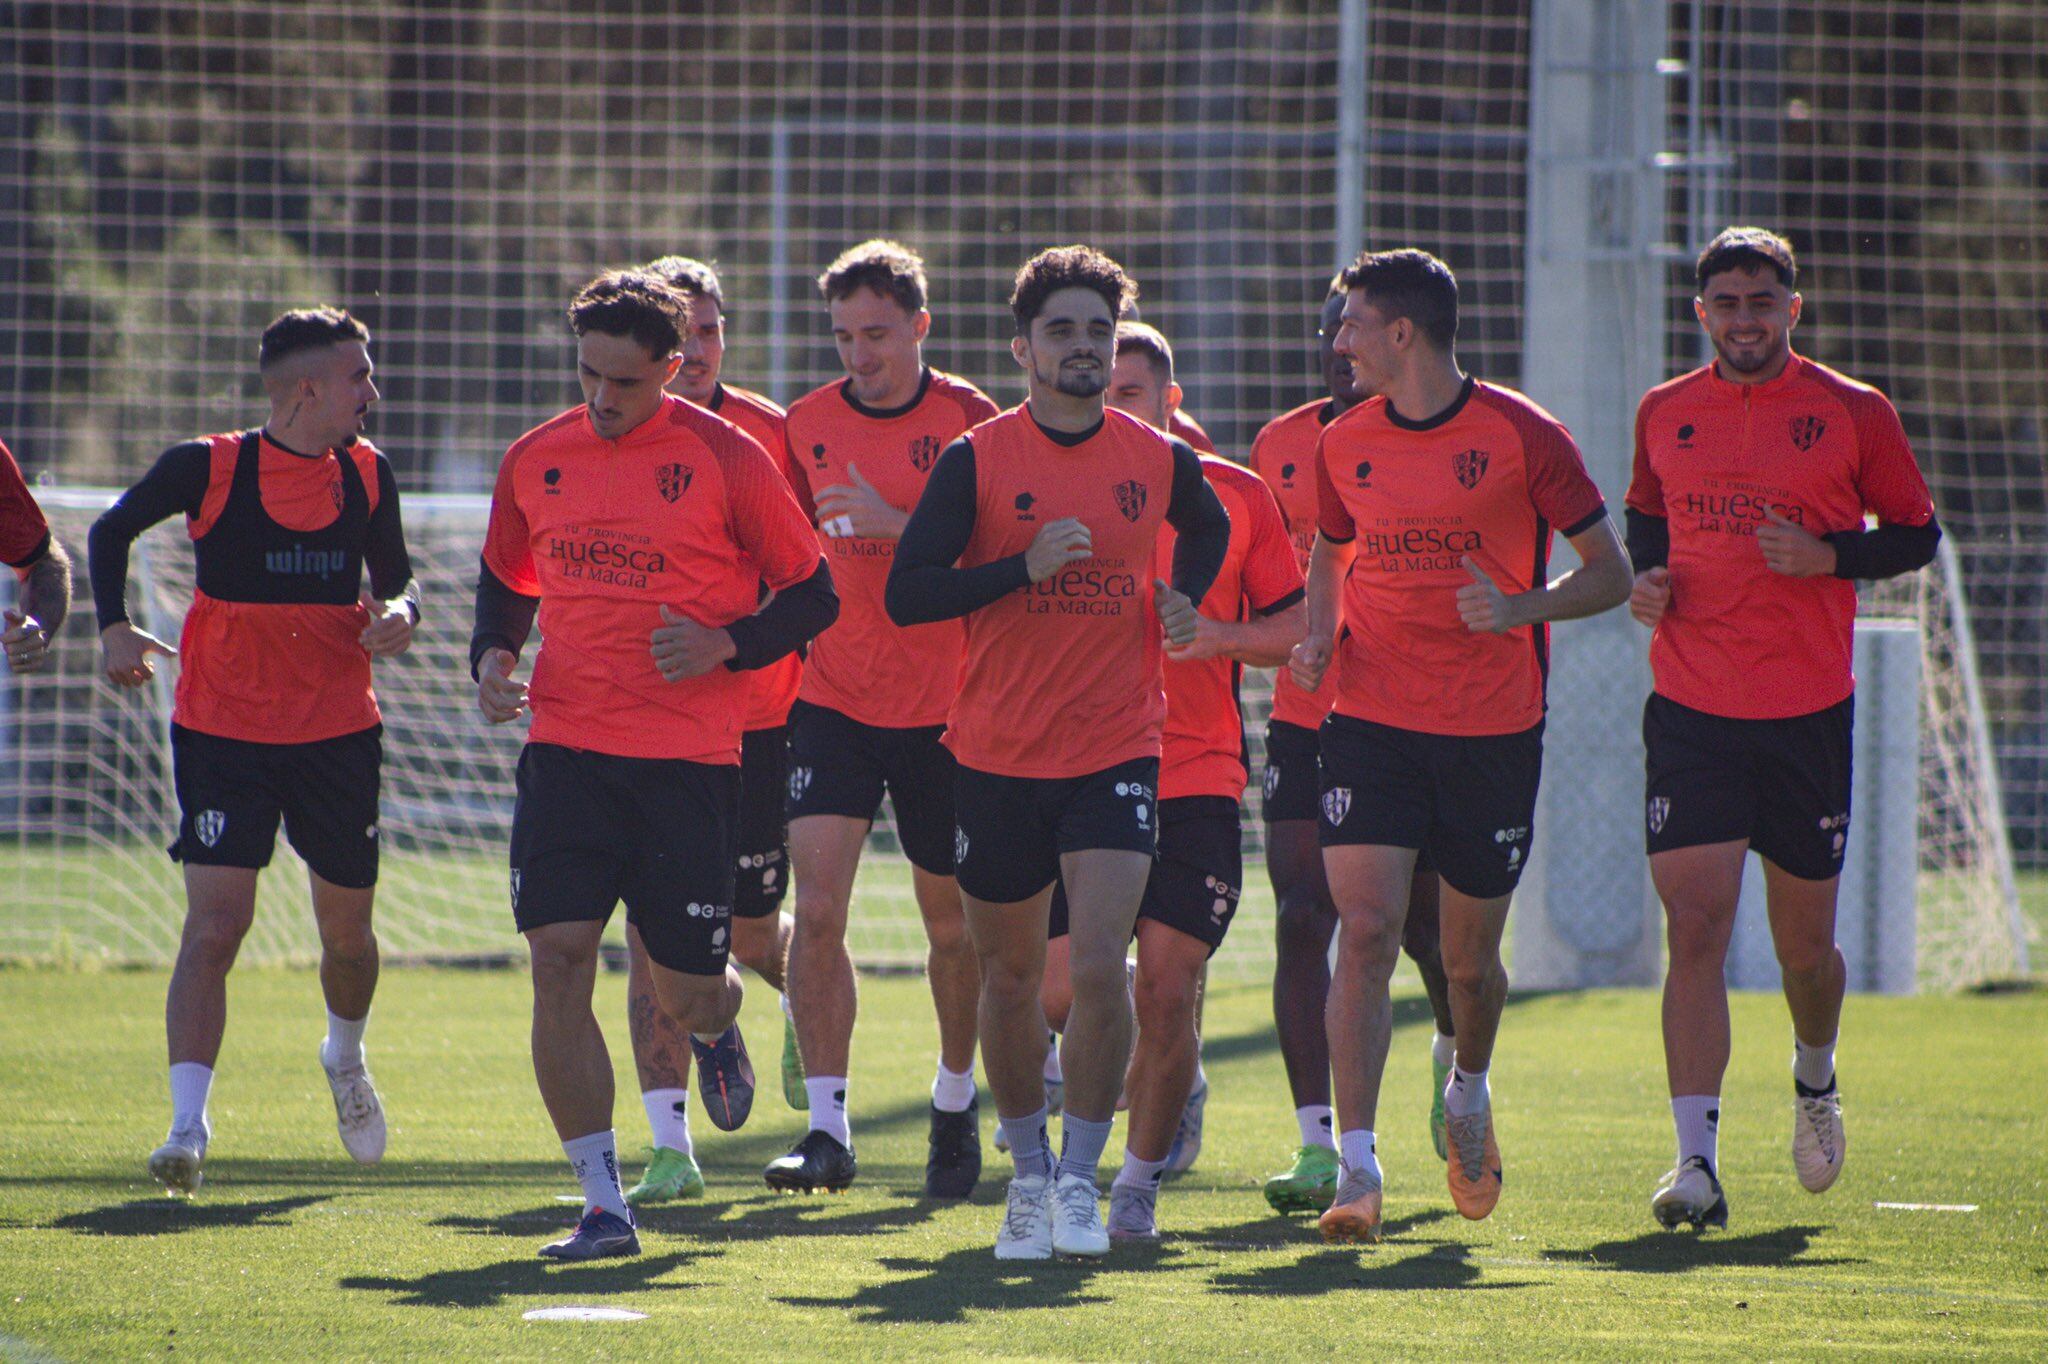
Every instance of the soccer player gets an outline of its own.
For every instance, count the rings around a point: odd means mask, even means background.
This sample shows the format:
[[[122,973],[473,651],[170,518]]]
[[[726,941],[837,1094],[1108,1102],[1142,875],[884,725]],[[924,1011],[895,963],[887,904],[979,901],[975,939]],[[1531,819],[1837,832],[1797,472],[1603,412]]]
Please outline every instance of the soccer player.
[[[679,368],[690,303],[655,275],[631,271],[602,274],[579,292],[569,311],[584,402],[519,438],[501,464],[483,556],[470,654],[482,713],[493,724],[533,715],[520,763],[509,858],[513,917],[529,944],[534,992],[532,1047],[539,1090],[586,1197],[575,1233],[542,1249],[543,1257],[573,1260],[639,1253],[637,1234],[617,1176],[611,1063],[590,1005],[601,933],[619,899],[638,933],[659,1007],[690,1034],[705,1111],[723,1131],[742,1125],[752,1104],[753,1076],[737,1023],[743,985],[729,958],[742,733],[755,672],[795,649],[833,619],[837,600],[810,526],[768,454],[739,428],[663,390]],[[529,687],[511,676],[539,611],[542,640]],[[764,584],[774,598],[757,611]]]
[[[781,993],[792,921],[781,909],[787,885],[787,844],[784,799],[787,777],[787,716],[801,676],[800,654],[794,652],[749,675],[749,703],[742,743],[731,955]],[[639,931],[629,923],[625,934],[628,952],[628,1015],[636,1068],[653,1140],[653,1153],[641,1181],[625,1195],[633,1206],[700,1196],[705,1185],[694,1155],[687,1110],[690,1057],[686,1034],[660,1010]],[[720,381],[727,314],[719,277],[709,265],[686,257],[666,256],[645,267],[689,299],[690,314],[681,349],[682,362],[667,390],[726,419],[754,438],[775,459],[784,451],[783,410],[765,397]],[[785,1098],[793,1107],[802,1105],[802,1073],[786,998],[782,1074]]]
[[[1276,898],[1274,1016],[1301,1140],[1291,1166],[1265,1181],[1264,1195],[1277,1212],[1324,1211],[1335,1194],[1338,1162],[1324,1014],[1329,990],[1329,947],[1337,926],[1315,824],[1321,792],[1317,733],[1336,690],[1333,670],[1313,693],[1301,689],[1284,666],[1276,672],[1271,716],[1267,727],[1263,798],[1268,872]],[[1314,450],[1325,426],[1372,395],[1358,388],[1349,363],[1333,349],[1347,295],[1340,276],[1333,278],[1319,318],[1317,358],[1328,396],[1281,414],[1262,429],[1253,443],[1250,465],[1271,489],[1287,522],[1301,568],[1306,571],[1318,521]],[[1430,1131],[1439,1158],[1447,1154],[1443,1091],[1452,1064],[1453,1026],[1438,941],[1437,874],[1426,855],[1418,855],[1402,944],[1422,979],[1435,1021]]]
[[[1308,635],[1294,653],[1295,682],[1313,692],[1336,654],[1339,671],[1331,716],[1321,725],[1321,843],[1341,930],[1326,1016],[1340,1134],[1340,1183],[1319,1227],[1328,1241],[1378,1241],[1383,1182],[1372,1132],[1392,1020],[1387,983],[1398,960],[1418,854],[1426,852],[1439,873],[1441,948],[1456,1033],[1454,1067],[1446,1089],[1449,1192],[1464,1217],[1485,1218],[1499,1197],[1501,1166],[1487,1076],[1508,982],[1499,952],[1511,895],[1529,854],[1541,759],[1549,621],[1589,616],[1625,601],[1631,576],[1620,538],[1567,430],[1521,394],[1466,376],[1456,360],[1457,284],[1444,262],[1413,249],[1362,254],[1342,275],[1346,296],[1334,349],[1348,360],[1360,389],[1377,395],[1331,422],[1318,441],[1319,531],[1310,561]],[[1545,582],[1552,528],[1562,528],[1582,566]]]
[[[925,1192],[935,1198],[966,1198],[980,1177],[981,1153],[975,1079],[977,969],[954,876],[953,757],[940,742],[966,638],[956,620],[901,628],[884,612],[884,590],[897,541],[943,447],[997,410],[977,388],[925,364],[921,348],[931,326],[923,261],[900,243],[873,239],[844,251],[817,280],[846,376],[797,400],[786,421],[787,464],[819,526],[845,603],[840,620],[815,642],[791,716],[790,841],[796,888],[796,927],[789,955],[790,991],[808,1090],[808,1130],[794,1148],[765,1168],[769,1186],[792,1191],[843,1190],[858,1174],[846,1107],[857,985],[845,938],[855,875],[874,817],[887,793],[928,939],[927,975],[938,1023],[939,1053],[931,1095]]]
[[[967,617],[967,653],[944,739],[957,760],[955,864],[981,971],[980,1027],[985,1065],[1016,1170],[994,1251],[1003,1260],[1105,1254],[1109,1245],[1094,1180],[1130,1052],[1131,1012],[1124,962],[1154,852],[1163,698],[1161,636],[1182,647],[1197,639],[1194,603],[1205,597],[1228,548],[1229,522],[1191,447],[1103,405],[1114,357],[1114,328],[1135,287],[1115,261],[1083,245],[1042,251],[1019,270],[1010,303],[1017,330],[1011,353],[1027,373],[1028,401],[972,430],[943,453],[901,539],[885,598],[890,618],[905,625]],[[1073,1004],[1063,1050],[1067,1088],[1059,1170],[1049,1160],[1042,1075],[1047,1033],[1039,996],[1054,878],[1068,893]],[[1153,569],[1162,525],[1178,531],[1170,587]]]
[[[329,1026],[320,1051],[345,1149],[357,1162],[375,1163],[386,1150],[386,1121],[361,1045],[380,966],[371,910],[379,862],[378,809],[382,727],[372,684],[372,661],[405,653],[419,614],[395,480],[388,460],[360,435],[377,397],[367,329],[344,310],[317,308],[281,314],[262,334],[257,359],[270,414],[261,428],[198,438],[174,446],[91,527],[88,558],[106,675],[118,687],[139,688],[155,674],[154,654],[180,659],[170,737],[180,825],[169,855],[183,863],[188,907],[166,1007],[172,1115],[168,1138],[149,1158],[149,1173],[174,1194],[198,1190],[211,1133],[207,1104],[226,1021],[226,978],[253,918],[258,873],[270,860],[279,823],[308,868]],[[194,546],[197,585],[177,650],[133,625],[125,602],[130,546],[148,527],[181,512]]]
[[[1167,705],[1158,788],[1158,853],[1136,919],[1135,1036],[1127,1082],[1129,1104],[1125,1161],[1111,1188],[1107,1228],[1112,1239],[1156,1239],[1156,1199],[1177,1145],[1186,1161],[1199,1141],[1198,1113],[1207,1086],[1200,1076],[1197,1004],[1207,963],[1223,940],[1238,905],[1241,883],[1241,800],[1248,776],[1238,690],[1243,666],[1279,666],[1304,634],[1303,580],[1274,497],[1254,473],[1223,458],[1203,456],[1200,468],[1230,517],[1229,543],[1221,569],[1200,604],[1193,642],[1169,649],[1163,672]],[[1181,398],[1169,342],[1150,325],[1125,323],[1118,326],[1108,405],[1165,432]],[[1064,895],[1055,892],[1054,938],[1064,938],[1068,927]],[[1160,534],[1160,572],[1169,571],[1175,535],[1170,527]]]
[[[1846,1151],[1834,1057],[1846,977],[1834,938],[1836,899],[1850,821],[1855,580],[1888,578],[1923,567],[1935,556],[1940,534],[1932,503],[1896,412],[1883,394],[1796,354],[1789,343],[1802,311],[1792,247],[1780,236],[1751,226],[1722,231],[1697,258],[1695,311],[1716,352],[1711,364],[1652,389],[1639,404],[1627,520],[1636,576],[1630,611],[1651,629],[1652,692],[1646,704],[1647,840],[1653,881],[1667,913],[1669,960],[1663,995],[1663,1033],[1678,1157],[1651,1204],[1660,1224],[1726,1225],[1727,1205],[1716,1173],[1720,1083],[1731,1051],[1724,971],[1747,849],[1763,857],[1770,923],[1793,1027],[1793,1159],[1800,1183],[1815,1194],[1831,1187]]]
[[[0,560],[12,567],[18,582],[16,605],[5,610],[0,639],[10,671],[23,674],[40,670],[48,660],[49,645],[68,613],[72,579],[71,561],[27,487],[11,452],[0,442]]]

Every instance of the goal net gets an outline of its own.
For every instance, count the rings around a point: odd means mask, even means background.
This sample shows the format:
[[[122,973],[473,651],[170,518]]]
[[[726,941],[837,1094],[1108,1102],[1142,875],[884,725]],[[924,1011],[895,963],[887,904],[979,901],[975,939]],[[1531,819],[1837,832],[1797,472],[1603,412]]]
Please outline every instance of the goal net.
[[[1021,396],[1004,301],[1015,264],[1039,246],[1083,239],[1108,249],[1141,280],[1143,313],[1173,340],[1189,406],[1225,452],[1242,456],[1265,420],[1316,395],[1313,320],[1332,268],[1362,245],[1420,244],[1450,260],[1462,280],[1461,358],[1489,380],[1520,381],[1530,148],[1531,8],[1520,0],[1248,6],[1217,0],[1082,12],[1041,0],[1000,7],[910,5],[562,6],[506,0],[456,7],[103,0],[14,6],[0,46],[0,437],[49,486],[60,535],[78,551],[97,507],[171,441],[257,419],[252,338],[282,306],[347,303],[374,329],[383,397],[371,429],[398,469],[429,610],[412,657],[378,669],[388,734],[382,931],[392,951],[437,958],[515,953],[502,869],[516,733],[479,724],[464,666],[469,594],[491,472],[513,437],[576,399],[562,304],[597,269],[679,251],[719,262],[728,298],[727,378],[787,401],[838,373],[811,278],[838,249],[868,234],[900,235],[928,258],[935,320],[927,357],[1009,403]],[[2021,903],[2048,853],[2048,724],[2041,695],[2043,385],[2041,195],[2027,174],[2048,33],[2027,6],[1773,3],[1664,5],[1672,62],[1665,236],[1678,256],[1726,220],[1753,218],[1791,231],[1808,265],[1806,347],[1899,400],[1958,554],[1947,566],[1871,599],[1924,622],[1929,663],[1922,787],[1922,980],[1952,986],[2018,970]],[[180,920],[161,689],[118,696],[96,681],[89,619],[62,639],[57,674],[0,691],[0,955],[167,961]],[[918,920],[884,821],[853,918],[856,952],[877,964],[920,959]],[[135,591],[157,633],[172,632],[189,592],[190,550],[175,524],[141,542]],[[296,874],[267,875],[251,956],[302,959],[315,942]],[[1271,918],[1243,914],[1215,966],[1223,978],[1259,978],[1270,960]],[[1697,363],[1681,271],[1674,268],[1668,369]],[[1254,671],[1244,690],[1255,761],[1270,683]],[[1247,796],[1248,882],[1260,883],[1256,787]],[[1618,0],[1571,0],[1597,22]]]

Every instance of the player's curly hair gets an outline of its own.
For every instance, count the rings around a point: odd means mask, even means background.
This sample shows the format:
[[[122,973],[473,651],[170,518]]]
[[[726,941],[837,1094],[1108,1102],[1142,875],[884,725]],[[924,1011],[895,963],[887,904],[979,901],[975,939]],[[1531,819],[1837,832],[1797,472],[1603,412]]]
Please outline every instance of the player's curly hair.
[[[643,269],[663,280],[673,288],[687,295],[710,299],[729,321],[729,315],[718,275],[711,264],[681,255],[665,255],[647,264]]]
[[[1346,291],[1362,290],[1370,303],[1390,320],[1406,317],[1437,350],[1449,352],[1455,343],[1458,321],[1458,292],[1454,274],[1444,261],[1416,247],[1374,252],[1363,252],[1338,277]]]
[[[821,295],[828,303],[848,297],[861,288],[868,288],[881,297],[891,298],[912,316],[926,308],[928,294],[924,260],[915,250],[899,242],[879,238],[867,240],[843,251],[816,280]]]
[[[266,370],[288,357],[307,351],[352,341],[369,342],[370,334],[366,326],[346,310],[328,306],[287,311],[274,319],[263,331],[259,345],[259,369]]]
[[[1723,230],[1703,249],[1696,262],[1696,286],[1703,293],[1709,280],[1715,275],[1730,270],[1751,271],[1761,268],[1770,269],[1786,289],[1796,288],[1797,268],[1793,247],[1785,237],[1763,228],[1751,226],[1732,226]]]
[[[1138,286],[1116,261],[1105,254],[1085,245],[1075,245],[1045,249],[1025,262],[1018,270],[1009,302],[1019,335],[1028,334],[1032,322],[1053,293],[1072,287],[1088,288],[1103,297],[1113,318],[1121,321],[1131,310],[1138,296]]]
[[[613,270],[597,276],[576,295],[567,313],[571,329],[578,338],[590,332],[630,338],[645,347],[653,358],[665,357],[678,351],[690,316],[689,298],[660,277],[643,270]]]

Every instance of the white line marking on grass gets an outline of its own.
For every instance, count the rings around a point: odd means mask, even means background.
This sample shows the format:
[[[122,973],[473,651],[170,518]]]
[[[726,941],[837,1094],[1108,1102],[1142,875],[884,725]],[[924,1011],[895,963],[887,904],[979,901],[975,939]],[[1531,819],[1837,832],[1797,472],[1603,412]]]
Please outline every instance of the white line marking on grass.
[[[572,1321],[581,1322],[604,1321],[634,1321],[647,1319],[647,1314],[620,1308],[582,1305],[571,1305],[534,1309],[522,1314],[524,1321]]]
[[[1874,1203],[1875,1209],[1902,1211],[1972,1213],[1979,1211],[1979,1205],[1971,1204],[1953,1204],[1879,1201]]]

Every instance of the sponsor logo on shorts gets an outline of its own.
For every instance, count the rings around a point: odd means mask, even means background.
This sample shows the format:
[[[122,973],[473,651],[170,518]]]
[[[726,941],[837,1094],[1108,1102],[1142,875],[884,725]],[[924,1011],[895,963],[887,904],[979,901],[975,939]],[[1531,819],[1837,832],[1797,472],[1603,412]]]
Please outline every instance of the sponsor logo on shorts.
[[[1821,439],[1826,429],[1826,423],[1822,418],[1808,415],[1789,419],[1788,425],[1789,433],[1797,448],[1803,452],[1809,450]]]
[[[509,879],[509,883],[511,906],[516,911],[519,902],[522,876],[520,868],[511,868]]]
[[[1281,773],[1278,767],[1269,762],[1264,772],[1262,780],[1262,787],[1264,799],[1270,801],[1275,797],[1281,780]]]
[[[1347,787],[1334,787],[1322,793],[1322,810],[1325,818],[1333,827],[1342,825],[1352,803],[1352,790]]]
[[[1821,818],[1818,822],[1819,829],[1825,832],[1831,832],[1831,857],[1838,860],[1843,857],[1846,847],[1846,832],[1850,822],[1850,816],[1847,811],[1836,815]]]
[[[1117,796],[1137,800],[1134,811],[1138,827],[1142,829],[1150,829],[1151,803],[1154,798],[1153,791],[1142,783],[1119,781],[1114,789]]]
[[[1459,483],[1468,490],[1473,490],[1489,468],[1488,452],[1471,448],[1453,456],[1453,471]]]
[[[217,844],[224,831],[227,820],[225,813],[219,810],[210,809],[201,811],[194,817],[193,824],[194,833],[203,845],[210,848]]]
[[[656,471],[657,489],[666,502],[675,503],[693,482],[693,471],[690,466],[679,463],[671,463],[660,466]]]
[[[1205,877],[1205,887],[1214,897],[1210,911],[1212,919],[1220,925],[1233,914],[1240,895],[1239,889],[1212,875]]]
[[[378,825],[374,822],[367,826],[365,833],[365,837],[372,840],[376,839],[378,835]]]
[[[1136,522],[1143,513],[1147,503],[1148,491],[1144,484],[1136,480],[1129,480],[1115,485],[1113,490],[1118,509],[1128,521]]]
[[[730,917],[730,907],[706,902],[689,902],[686,906],[686,913],[693,918],[717,919]]]
[[[1666,797],[1659,796],[1650,798],[1647,803],[1647,819],[1650,832],[1659,834],[1665,826],[1671,810],[1671,801]]]
[[[807,790],[813,778],[813,769],[806,765],[792,767],[788,779],[788,795],[791,802],[800,801]]]
[[[756,854],[744,855],[740,858],[739,865],[746,868],[759,868],[772,866],[783,861],[783,853],[780,849]]]
[[[723,927],[719,927],[713,934],[711,938],[711,945],[713,949],[722,949],[726,946],[727,930]]]
[[[954,844],[954,853],[956,865],[964,861],[967,857],[969,846],[969,838],[965,831],[956,825]]]
[[[1497,846],[1504,846],[1508,847],[1507,867],[1511,870],[1519,868],[1525,852],[1520,845],[1528,838],[1530,831],[1529,825],[1498,829],[1493,836]]]

